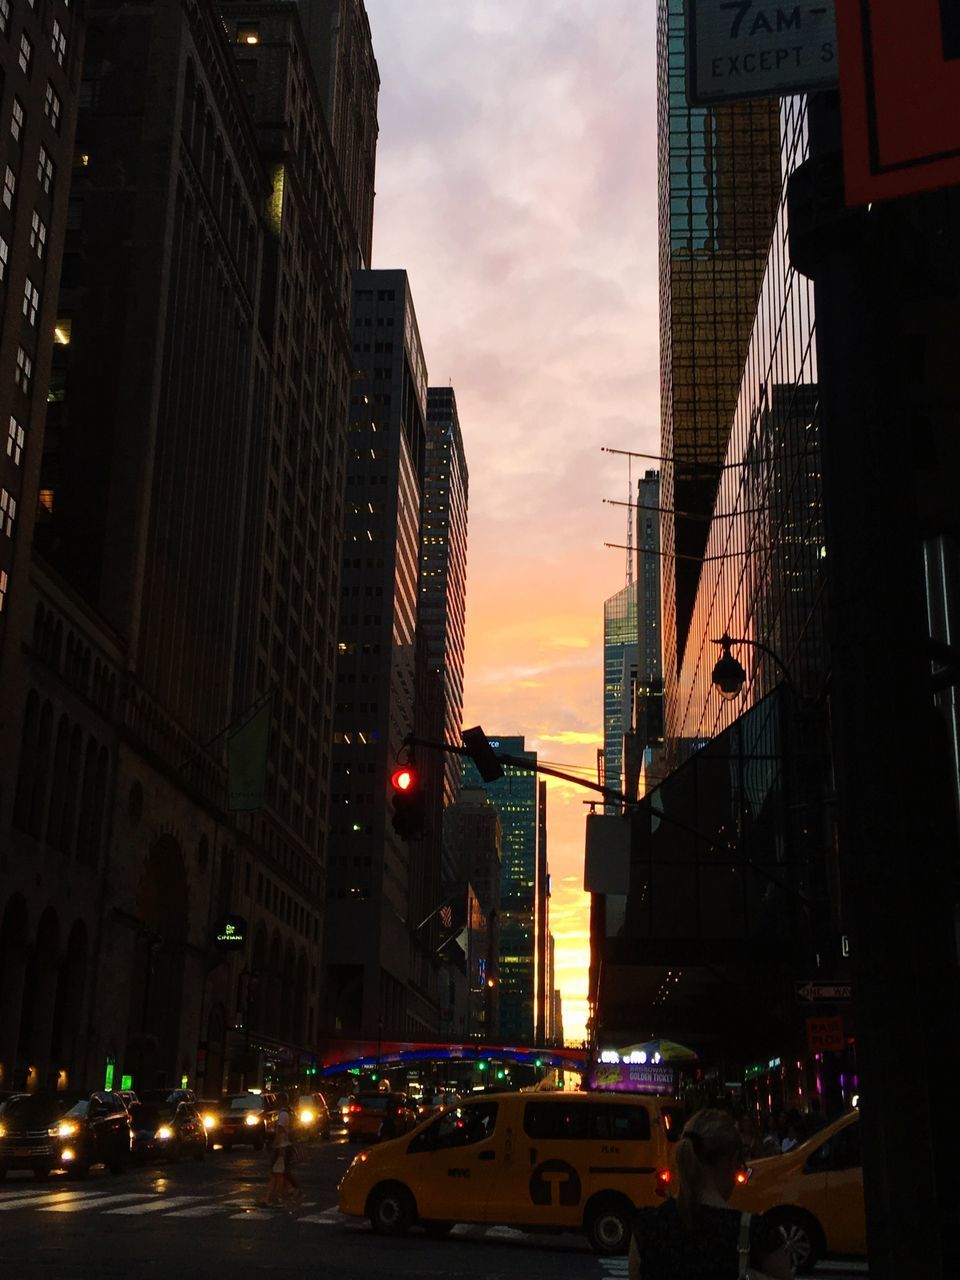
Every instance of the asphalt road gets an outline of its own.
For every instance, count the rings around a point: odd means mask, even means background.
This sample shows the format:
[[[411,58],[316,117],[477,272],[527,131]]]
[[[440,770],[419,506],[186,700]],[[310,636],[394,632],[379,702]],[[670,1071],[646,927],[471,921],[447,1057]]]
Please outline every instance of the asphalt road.
[[[416,1230],[399,1240],[376,1237],[365,1222],[342,1217],[336,1209],[336,1184],[356,1150],[336,1134],[332,1141],[301,1147],[302,1160],[297,1169],[307,1197],[298,1209],[266,1210],[256,1207],[268,1181],[266,1155],[242,1150],[209,1152],[205,1160],[136,1169],[116,1178],[98,1169],[82,1182],[58,1176],[40,1184],[27,1175],[11,1174],[0,1186],[0,1275],[21,1280],[80,1280],[87,1277],[159,1280],[226,1280],[233,1276],[321,1274],[327,1280],[388,1277],[392,1280],[611,1280],[627,1276],[626,1259],[597,1259],[575,1235],[544,1236],[498,1227],[457,1227],[448,1239],[435,1242]],[[841,1280],[863,1280],[865,1265],[823,1266],[817,1274]]]

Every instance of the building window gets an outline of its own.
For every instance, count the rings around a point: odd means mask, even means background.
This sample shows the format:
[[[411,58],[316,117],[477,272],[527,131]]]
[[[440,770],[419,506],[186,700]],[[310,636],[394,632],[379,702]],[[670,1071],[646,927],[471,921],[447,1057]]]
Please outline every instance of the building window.
[[[260,43],[259,24],[253,23],[247,23],[245,24],[239,24],[237,28],[237,42],[249,45],[256,45]]]
[[[57,19],[54,19],[52,27],[51,45],[51,49],[57,59],[59,65],[62,67],[64,63],[67,45],[67,39]]]
[[[8,538],[12,538],[17,505],[15,497],[5,489],[0,489],[0,534],[5,534]]]
[[[11,120],[10,128],[12,136],[16,141],[20,140],[24,124],[24,112],[22,104],[18,98],[14,97],[12,105]]]
[[[8,164],[5,171],[4,184],[2,197],[3,203],[8,209],[12,209],[14,200],[16,185],[16,175]]]
[[[37,178],[46,194],[50,193],[55,170],[55,164],[42,144],[39,151]]]
[[[15,466],[20,465],[25,438],[24,428],[12,414],[9,420],[8,435],[6,449],[7,454],[12,460]]]
[[[8,588],[8,574],[4,571],[0,570],[0,613],[2,613]]]
[[[0,282],[6,278],[9,254],[9,247],[4,237],[0,234]]]
[[[9,0],[0,0],[0,33],[4,34],[8,31],[11,11]]]
[[[29,76],[32,59],[33,45],[27,33],[22,31],[21,35],[18,59],[20,68],[24,74]]]
[[[54,341],[56,345],[68,346],[71,342],[72,336],[72,319],[69,317],[60,317],[57,321],[54,330]]]
[[[44,111],[54,130],[59,133],[62,102],[52,83],[47,83]]]
[[[18,386],[25,394],[29,394],[32,375],[32,359],[22,346],[18,347],[15,375],[15,380]]]
[[[22,310],[24,315],[32,326],[36,326],[40,297],[38,289],[28,276],[25,282]]]
[[[30,246],[35,252],[38,259],[43,260],[47,233],[46,226],[36,209],[32,216],[30,239]]]

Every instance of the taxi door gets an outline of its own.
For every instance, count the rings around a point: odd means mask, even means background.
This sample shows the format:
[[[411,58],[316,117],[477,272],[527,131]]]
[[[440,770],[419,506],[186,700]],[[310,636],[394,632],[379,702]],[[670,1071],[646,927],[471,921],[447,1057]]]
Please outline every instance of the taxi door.
[[[500,1135],[498,1125],[498,1102],[476,1101],[448,1109],[409,1141],[403,1161],[404,1180],[414,1193],[420,1218],[431,1220],[468,1223],[489,1221],[486,1212],[493,1184],[501,1171]]]
[[[826,1174],[826,1195],[822,1222],[827,1238],[828,1247],[831,1252],[861,1254],[866,1253],[865,1211],[863,1189],[861,1134],[859,1121],[853,1121],[835,1134],[831,1144],[830,1162]]]
[[[487,1220],[520,1226],[577,1227],[581,1226],[587,1189],[587,1171],[581,1158],[584,1148],[589,1145],[589,1104],[584,1100],[519,1095],[505,1119],[502,1137],[503,1161],[492,1187]]]

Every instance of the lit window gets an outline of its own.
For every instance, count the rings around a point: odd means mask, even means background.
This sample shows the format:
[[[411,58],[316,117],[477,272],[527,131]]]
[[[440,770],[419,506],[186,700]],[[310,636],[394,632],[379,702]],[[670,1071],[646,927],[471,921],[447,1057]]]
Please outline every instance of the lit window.
[[[42,260],[44,255],[47,232],[45,223],[35,209],[32,216],[30,239],[30,246],[35,252],[38,259]]]
[[[260,43],[259,28],[258,24],[237,25],[237,42],[249,45],[256,45]]]
[[[44,110],[45,114],[55,131],[59,132],[62,103],[52,84],[48,82],[46,92]]]
[[[8,209],[12,209],[16,186],[16,176],[11,167],[7,164],[4,179],[4,187],[2,197],[3,203]]]
[[[0,0],[0,33],[4,34],[8,31],[11,10],[9,0]]]
[[[67,44],[66,36],[61,27],[57,19],[54,19],[52,27],[51,45],[51,49],[57,59],[59,65],[62,67],[65,59]]]
[[[54,331],[54,340],[56,344],[65,346],[70,345],[72,334],[72,319],[68,317],[60,317],[57,322]]]
[[[29,75],[32,59],[32,55],[33,47],[30,39],[26,32],[21,32],[20,47],[18,57],[18,61],[20,68],[24,74]]]
[[[8,574],[4,571],[0,570],[0,612],[2,612],[4,607],[8,586]]]
[[[54,508],[54,502],[55,490],[47,488],[45,489],[40,489],[38,496],[38,502],[40,507],[50,514],[53,514]]]
[[[12,459],[15,466],[20,466],[25,437],[24,429],[16,418],[11,414],[9,421],[6,454]]]
[[[40,297],[39,291],[31,279],[27,277],[25,283],[22,308],[23,314],[32,326],[36,326]]]
[[[39,152],[37,178],[45,193],[49,194],[51,189],[55,170],[54,164],[45,147],[41,144]]]
[[[18,98],[14,97],[12,105],[11,122],[10,126],[12,137],[19,142],[22,133],[24,122],[24,112],[23,107]]]
[[[17,505],[15,497],[5,489],[0,489],[0,533],[12,538]]]
[[[9,254],[9,247],[3,236],[0,236],[0,282],[6,278]]]
[[[15,382],[25,394],[29,394],[32,374],[32,359],[22,346],[18,347],[15,375]]]

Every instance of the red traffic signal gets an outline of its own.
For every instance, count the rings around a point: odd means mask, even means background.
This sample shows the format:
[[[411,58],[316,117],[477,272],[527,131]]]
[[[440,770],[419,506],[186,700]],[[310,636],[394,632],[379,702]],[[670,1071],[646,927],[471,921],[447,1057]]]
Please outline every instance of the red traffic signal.
[[[409,841],[421,838],[423,834],[425,811],[425,796],[419,775],[416,769],[408,764],[395,770],[391,776],[393,813],[392,820],[393,829],[402,839]]]

